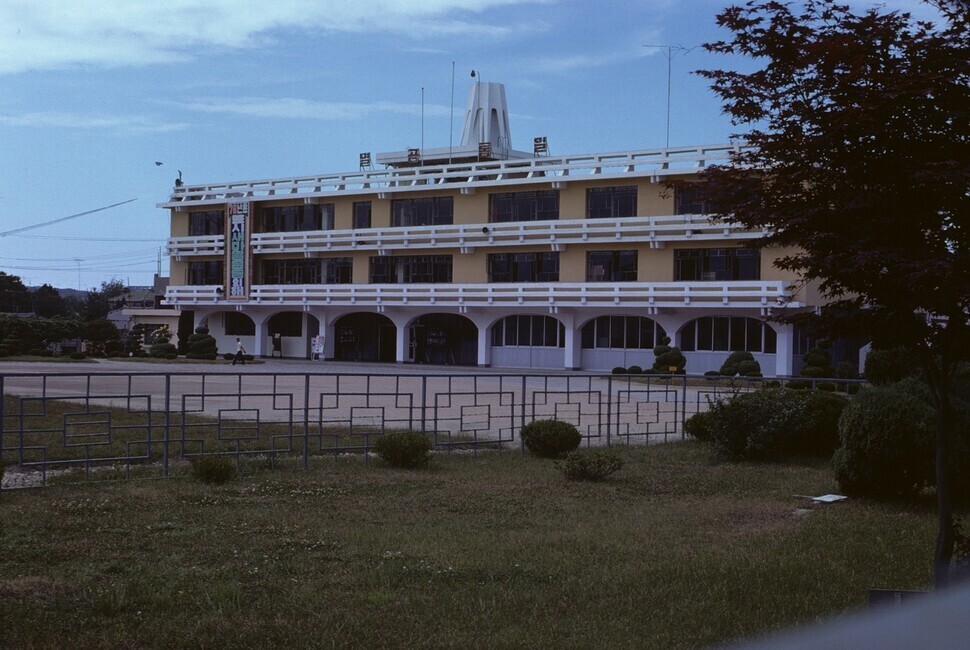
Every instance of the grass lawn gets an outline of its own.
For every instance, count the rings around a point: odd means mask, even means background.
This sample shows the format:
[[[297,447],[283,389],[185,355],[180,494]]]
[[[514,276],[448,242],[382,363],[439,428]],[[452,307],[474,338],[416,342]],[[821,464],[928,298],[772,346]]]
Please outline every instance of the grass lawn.
[[[924,588],[930,583],[935,519],[929,504],[894,506],[851,500],[795,516],[796,494],[822,494],[836,490],[829,464],[730,464],[714,462],[700,443],[673,443],[621,450],[627,466],[606,483],[567,483],[551,462],[511,453],[485,453],[435,461],[431,470],[405,471],[348,458],[304,471],[260,471],[218,487],[187,478],[89,483],[0,493],[0,628],[4,647],[298,647],[518,648],[533,647],[651,648],[704,646],[821,619],[865,606],[869,587]]]

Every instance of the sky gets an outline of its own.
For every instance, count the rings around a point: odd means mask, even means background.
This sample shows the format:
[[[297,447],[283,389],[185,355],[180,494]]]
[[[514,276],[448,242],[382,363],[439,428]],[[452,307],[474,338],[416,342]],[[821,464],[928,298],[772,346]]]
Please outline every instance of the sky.
[[[0,271],[20,276],[26,284],[90,290],[114,279],[132,286],[149,285],[158,267],[167,276],[168,264],[163,251],[170,223],[167,211],[155,205],[166,200],[180,171],[186,184],[265,179],[356,171],[359,153],[449,146],[459,140],[472,69],[485,81],[505,83],[513,148],[530,151],[533,136],[547,136],[551,155],[637,150],[671,146],[727,143],[736,132],[705,80],[691,72],[700,69],[752,69],[753,62],[706,53],[699,45],[729,37],[714,21],[728,0],[228,0],[4,0],[0,5]],[[879,5],[931,20],[933,11],[918,0],[882,0]],[[667,133],[668,50],[654,45],[670,46],[670,125]],[[870,7],[871,1],[848,0],[853,6]]]

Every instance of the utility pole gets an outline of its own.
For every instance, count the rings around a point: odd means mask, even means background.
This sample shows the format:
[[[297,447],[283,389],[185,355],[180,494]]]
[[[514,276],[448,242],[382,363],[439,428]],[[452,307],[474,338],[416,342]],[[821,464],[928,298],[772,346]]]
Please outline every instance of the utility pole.
[[[667,60],[667,80],[666,103],[666,133],[665,148],[669,148],[670,122],[671,94],[671,82],[672,58],[677,54],[681,54],[685,55],[696,48],[694,47],[689,48],[679,45],[670,45],[644,44],[643,47],[659,49],[663,53]]]

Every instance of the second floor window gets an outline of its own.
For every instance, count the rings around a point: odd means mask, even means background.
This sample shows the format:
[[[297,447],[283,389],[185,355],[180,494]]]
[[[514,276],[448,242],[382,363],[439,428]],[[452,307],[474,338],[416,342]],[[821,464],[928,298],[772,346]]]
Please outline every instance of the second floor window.
[[[225,283],[223,261],[194,261],[189,263],[187,270],[186,284],[191,285],[198,286],[211,285],[221,285]]]
[[[353,202],[353,221],[352,225],[353,229],[365,229],[371,227],[372,205],[371,201]]]
[[[489,194],[489,222],[495,223],[504,222],[547,220],[555,220],[559,218],[559,190],[550,190],[546,191],[530,191]]]
[[[713,248],[709,249],[687,249],[675,250],[674,255],[675,262],[674,281],[740,281],[760,279],[760,253],[759,249],[739,248]]]
[[[424,255],[422,256],[379,256],[370,258],[370,283],[375,284],[443,283],[452,283],[452,255]]]
[[[262,283],[267,284],[342,284],[350,283],[352,278],[352,258],[342,258],[266,260],[262,263]]]
[[[699,189],[688,184],[678,185],[675,189],[675,214],[706,214],[708,211],[707,203]]]
[[[305,205],[264,207],[259,212],[259,224],[261,232],[290,232],[324,230],[332,230],[334,226],[334,204],[307,204]]]
[[[559,252],[545,252],[543,253],[488,254],[488,282],[559,282]]]
[[[620,218],[637,216],[637,186],[621,186],[618,187],[591,188],[587,190],[587,218]]]
[[[587,271],[586,282],[637,281],[637,251],[631,250],[629,251],[600,251],[587,253]]]
[[[223,210],[216,210],[212,211],[204,211],[190,212],[188,216],[189,220],[189,236],[201,236],[224,235],[226,217]]]
[[[430,226],[437,225],[452,225],[454,216],[453,197],[433,197],[413,199],[398,199],[392,200],[391,226],[396,227]]]

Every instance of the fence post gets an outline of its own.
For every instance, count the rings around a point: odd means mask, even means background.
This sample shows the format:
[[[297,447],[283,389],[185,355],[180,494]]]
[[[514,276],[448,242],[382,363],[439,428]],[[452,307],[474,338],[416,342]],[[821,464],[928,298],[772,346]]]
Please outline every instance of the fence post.
[[[612,403],[613,397],[612,384],[613,376],[608,374],[607,379],[607,419],[606,423],[607,447],[611,447],[612,415]],[[619,417],[618,419],[618,426],[619,424]],[[619,410],[619,403],[618,405],[617,404]]]
[[[426,435],[426,413],[427,391],[427,376],[423,374],[421,385],[421,431],[422,435]]]
[[[165,374],[165,387],[164,410],[163,418],[164,424],[163,463],[163,478],[169,478],[169,457],[170,435],[171,396],[170,392],[171,386],[171,375]]]
[[[686,406],[687,392],[687,374],[681,376],[682,378],[682,402],[680,426],[681,439],[685,439]]]
[[[304,378],[304,406],[303,410],[304,414],[303,423],[303,469],[309,469],[309,401],[310,375],[307,373]]]

